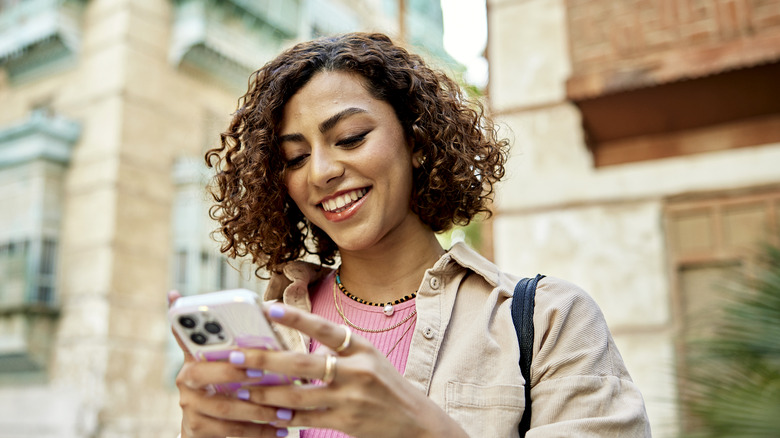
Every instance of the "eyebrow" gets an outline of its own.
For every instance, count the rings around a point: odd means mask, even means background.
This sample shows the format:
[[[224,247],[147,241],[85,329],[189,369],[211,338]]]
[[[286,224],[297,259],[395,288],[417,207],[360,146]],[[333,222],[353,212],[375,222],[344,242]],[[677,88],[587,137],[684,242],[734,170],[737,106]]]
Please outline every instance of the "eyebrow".
[[[339,122],[343,119],[350,116],[357,114],[363,113],[367,113],[367,111],[361,108],[354,107],[350,107],[345,109],[323,121],[319,126],[320,133],[325,133],[331,129]]]
[[[296,134],[287,134],[279,136],[278,140],[280,143],[289,142],[301,142],[305,141],[303,135],[299,133],[294,133]]]
[[[339,112],[320,123],[319,128],[320,133],[324,133],[330,130],[342,120],[350,116],[357,114],[368,113],[365,109],[354,107],[350,107]],[[301,142],[305,140],[304,136],[299,133],[292,133],[279,136],[279,143],[288,142]]]

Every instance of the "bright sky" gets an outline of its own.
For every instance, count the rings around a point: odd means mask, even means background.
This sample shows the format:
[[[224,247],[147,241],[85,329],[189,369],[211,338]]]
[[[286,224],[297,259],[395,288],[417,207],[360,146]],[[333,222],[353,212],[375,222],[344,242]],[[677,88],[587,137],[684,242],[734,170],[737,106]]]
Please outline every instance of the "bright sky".
[[[487,23],[485,7],[485,0],[441,0],[444,23],[444,47],[451,56],[466,66],[467,70],[465,77],[466,81],[480,87],[486,85],[488,73],[487,61],[482,57],[486,44],[487,36]]]

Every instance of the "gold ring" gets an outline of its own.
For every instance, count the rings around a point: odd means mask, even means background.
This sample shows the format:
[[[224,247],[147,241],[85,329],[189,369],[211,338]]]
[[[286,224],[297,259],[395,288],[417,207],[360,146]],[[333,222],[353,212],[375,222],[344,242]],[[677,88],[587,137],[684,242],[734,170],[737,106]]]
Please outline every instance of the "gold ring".
[[[351,341],[352,332],[349,327],[345,326],[347,325],[342,325],[346,332],[344,341],[334,350],[336,353],[340,353],[350,347]]]
[[[335,377],[336,371],[336,365],[337,357],[334,355],[327,355],[325,365],[325,372],[322,381],[325,385],[330,385],[333,381]]]

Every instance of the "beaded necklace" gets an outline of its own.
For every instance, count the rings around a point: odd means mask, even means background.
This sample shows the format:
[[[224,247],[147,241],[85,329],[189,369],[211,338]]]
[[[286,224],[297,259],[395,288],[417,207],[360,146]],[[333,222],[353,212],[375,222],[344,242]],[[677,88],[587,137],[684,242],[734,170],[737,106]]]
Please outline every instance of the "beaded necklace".
[[[336,287],[334,284],[333,291],[334,305],[336,310],[346,324],[355,329],[363,332],[374,333],[379,333],[389,331],[394,329],[402,325],[410,320],[418,314],[416,309],[406,317],[397,323],[385,328],[379,329],[371,329],[365,328],[358,326],[348,319],[341,307],[338,300],[338,296],[336,291]]]
[[[416,297],[417,291],[411,294],[390,302],[382,303],[376,303],[364,300],[349,293],[340,280],[340,266],[336,269],[335,278],[336,283],[340,291],[349,298],[359,303],[379,307],[383,307],[383,313],[387,316],[392,316],[395,310],[393,306],[403,303]]]

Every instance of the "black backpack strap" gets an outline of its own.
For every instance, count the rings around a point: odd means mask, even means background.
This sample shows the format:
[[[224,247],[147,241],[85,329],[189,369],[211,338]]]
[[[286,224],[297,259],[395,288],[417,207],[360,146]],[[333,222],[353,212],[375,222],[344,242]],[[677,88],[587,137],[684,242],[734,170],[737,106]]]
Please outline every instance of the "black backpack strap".
[[[534,278],[523,278],[516,284],[512,302],[511,311],[520,348],[520,357],[519,362],[522,375],[525,381],[524,389],[525,393],[525,409],[518,429],[520,437],[525,437],[526,432],[530,429],[531,412],[530,381],[531,383],[530,372],[533,351],[534,331],[533,318],[535,299],[535,294],[538,281],[545,276],[539,274]]]

